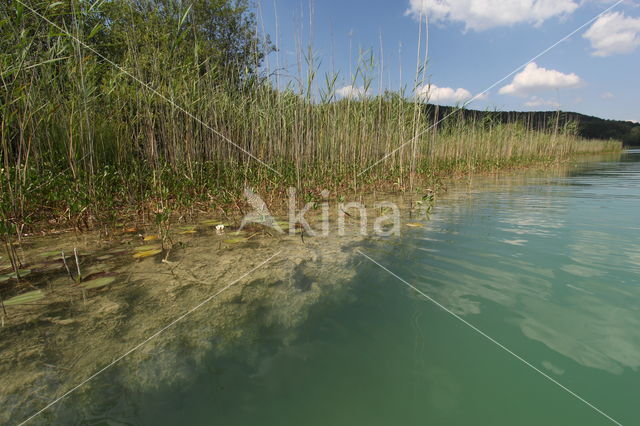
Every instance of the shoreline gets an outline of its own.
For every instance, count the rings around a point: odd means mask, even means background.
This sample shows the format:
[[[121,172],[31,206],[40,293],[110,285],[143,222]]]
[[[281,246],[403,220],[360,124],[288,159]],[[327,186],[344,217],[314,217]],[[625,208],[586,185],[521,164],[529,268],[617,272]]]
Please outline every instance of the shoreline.
[[[201,362],[210,351],[223,354],[227,345],[250,345],[263,322],[286,328],[285,340],[293,338],[311,309],[319,303],[348,298],[355,257],[352,249],[367,239],[375,246],[391,239],[358,235],[358,221],[348,220],[349,234],[301,239],[298,235],[261,235],[236,242],[232,231],[221,236],[208,224],[175,233],[174,248],[163,258],[158,254],[136,258],[137,248],[157,244],[157,240],[145,241],[136,233],[122,233],[109,240],[94,232],[54,235],[57,248],[69,253],[77,246],[83,273],[91,280],[115,276],[115,281],[99,288],[83,290],[81,284],[71,282],[58,260],[56,270],[37,272],[27,277],[28,285],[47,291],[47,298],[30,305],[11,307],[11,315],[0,329],[2,336],[0,366],[12,395],[2,395],[6,405],[19,411],[11,413],[8,408],[5,414],[26,415],[35,408],[32,396],[21,397],[20,389],[29,388],[54,395],[61,394],[190,308],[197,305],[249,269],[275,253],[281,253],[273,262],[241,280],[196,317],[210,326],[194,329],[179,327],[137,353],[118,369],[118,380],[130,389],[153,390],[158,378],[157,363],[164,365],[164,377],[171,384],[189,380],[190,371],[180,357],[169,352],[154,364],[153,354],[180,341],[189,340],[194,353],[194,362]],[[470,176],[466,184],[460,177],[440,195],[443,205],[458,202],[477,190],[487,187],[481,180],[515,175],[513,171]],[[405,225],[420,220],[410,214],[415,196],[404,193],[395,194]],[[24,243],[31,260],[51,249],[51,238],[46,237]],[[549,175],[549,168],[540,165],[520,170],[524,176],[537,171]],[[264,319],[256,322],[256,316],[266,308],[268,313]],[[558,170],[568,170],[571,164],[558,164]],[[81,398],[92,391],[90,386],[79,394]],[[390,199],[392,195],[379,192],[381,199]],[[431,220],[443,220],[437,210]],[[364,200],[366,205],[372,205],[372,198]],[[421,227],[428,228],[430,223],[426,220]]]
[[[239,194],[224,203],[194,200],[187,205],[177,207],[171,204],[171,197],[165,200],[149,199],[133,204],[124,204],[114,207],[120,213],[113,219],[107,220],[90,216],[82,220],[58,215],[58,219],[51,218],[23,226],[23,233],[15,233],[14,239],[44,236],[101,231],[106,237],[119,231],[133,228],[147,230],[155,226],[153,216],[158,213],[157,205],[169,203],[170,216],[163,221],[179,225],[195,222],[200,218],[217,219],[230,222],[239,222],[247,206],[244,194]],[[625,149],[613,151],[575,153],[559,159],[544,158],[518,161],[506,160],[504,164],[492,165],[487,167],[459,168],[447,170],[435,170],[430,177],[423,173],[415,173],[412,189],[407,187],[411,177],[406,175],[403,179],[381,178],[355,189],[352,184],[334,188],[328,201],[337,202],[340,197],[349,197],[356,198],[370,195],[378,192],[417,195],[427,190],[437,194],[447,186],[475,176],[485,176],[523,171],[540,168],[554,167],[569,163],[580,163],[586,158],[595,156],[620,155],[624,153]],[[287,187],[278,187],[269,191],[263,191],[265,201],[274,214],[282,215],[286,213]],[[302,196],[318,200],[320,192],[325,189],[315,184],[303,185]],[[206,191],[199,196],[211,196]]]

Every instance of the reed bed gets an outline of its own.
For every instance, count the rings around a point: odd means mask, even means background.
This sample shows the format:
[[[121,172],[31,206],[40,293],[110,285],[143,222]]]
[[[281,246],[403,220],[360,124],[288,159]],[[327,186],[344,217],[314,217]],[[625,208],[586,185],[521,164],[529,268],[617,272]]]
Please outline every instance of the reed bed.
[[[522,122],[503,123],[487,114],[483,119],[467,119],[456,113],[436,124],[432,108],[422,99],[397,93],[336,99],[336,75],[327,75],[321,88],[312,60],[305,60],[306,73],[283,89],[260,64],[268,51],[268,42],[249,45],[255,67],[239,69],[235,63],[208,61],[199,56],[203,41],[183,36],[190,20],[189,9],[176,9],[173,21],[152,10],[130,10],[136,18],[125,27],[117,41],[105,41],[104,17],[109,13],[90,9],[92,2],[74,1],[48,8],[47,2],[28,2],[53,23],[47,23],[12,1],[0,6],[0,80],[0,218],[5,225],[20,229],[46,221],[90,226],[91,222],[117,221],[124,210],[158,215],[192,206],[216,208],[233,205],[247,185],[276,196],[292,185],[311,194],[323,187],[339,192],[367,191],[387,181],[399,189],[412,189],[423,178],[545,160],[562,159],[574,154],[621,150],[621,144],[614,141],[586,141],[577,137],[574,124],[533,129]],[[360,61],[352,81],[370,87],[375,72],[371,56]],[[110,19],[111,32],[117,22]],[[390,153],[382,162],[368,169]]]

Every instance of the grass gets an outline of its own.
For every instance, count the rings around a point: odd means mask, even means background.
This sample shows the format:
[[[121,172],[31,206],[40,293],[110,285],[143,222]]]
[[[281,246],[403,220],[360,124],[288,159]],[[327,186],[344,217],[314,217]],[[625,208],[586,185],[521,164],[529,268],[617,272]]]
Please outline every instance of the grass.
[[[185,39],[180,25],[154,25],[147,28],[132,27],[119,46],[116,68],[77,40],[85,40],[94,50],[110,52],[94,39],[101,32],[91,30],[95,12],[82,2],[72,2],[74,9],[61,11],[32,1],[39,11],[59,24],[34,23],[35,17],[13,3],[3,6],[0,27],[2,38],[0,136],[0,217],[8,233],[50,226],[89,227],[105,223],[117,223],[125,213],[156,222],[166,221],[173,213],[201,209],[227,210],[237,205],[244,187],[251,186],[269,199],[278,200],[290,185],[312,195],[324,187],[341,196],[385,186],[399,190],[412,190],[422,183],[455,173],[512,167],[533,162],[559,160],[575,154],[620,150],[622,145],[614,141],[586,141],[576,137],[575,124],[531,129],[522,122],[502,123],[488,115],[483,120],[465,119],[457,113],[434,126],[429,106],[411,96],[386,91],[384,95],[336,100],[336,75],[326,75],[321,88],[312,50],[303,56],[298,83],[283,88],[254,72],[238,76],[236,70],[197,59],[198,42]],[[374,85],[375,58],[362,54],[352,82],[359,83],[366,89]],[[424,82],[426,69],[421,66],[416,73],[415,87]],[[362,175],[359,174],[390,152],[395,153]],[[153,91],[143,88],[131,75],[145,82]],[[248,151],[269,167],[243,153]],[[256,64],[264,52],[255,52]],[[146,19],[154,24],[152,11]]]

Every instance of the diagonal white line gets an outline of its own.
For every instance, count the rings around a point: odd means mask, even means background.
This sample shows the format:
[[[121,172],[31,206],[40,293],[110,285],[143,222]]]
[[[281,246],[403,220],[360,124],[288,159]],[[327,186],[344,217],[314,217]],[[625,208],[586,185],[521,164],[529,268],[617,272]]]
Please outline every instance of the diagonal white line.
[[[482,336],[538,373],[565,391],[597,412],[616,425],[621,426],[623,425],[610,416],[579,395],[560,383],[555,379],[544,372],[484,332],[477,327],[446,307],[390,270],[369,256],[359,250],[355,251],[360,254],[376,265],[378,266],[410,288],[414,290],[431,302]]]
[[[152,93],[170,104],[174,107],[194,120],[199,124],[203,126],[213,133],[221,138],[226,142],[232,145],[270,170],[281,176],[281,173],[276,170],[224,135],[188,111],[184,108],[162,94],[145,82],[103,55],[93,48],[67,31],[59,25],[55,23],[25,3],[21,0],[15,0],[26,8],[32,13],[45,21],[105,61],[141,85]]]
[[[398,147],[385,155],[380,159],[365,169],[357,175],[358,177],[365,173],[401,149],[408,144],[413,142],[422,135],[430,130],[449,117],[454,114],[460,109],[464,108],[471,103],[524,68],[529,64],[533,62],[553,49],[563,42],[570,38],[591,23],[626,0],[620,0],[597,15],[541,52],[500,79],[464,103],[459,109],[455,109],[451,112],[427,128],[420,132],[409,140],[403,143]]]
[[[160,335],[165,331],[173,326],[215,298],[222,293],[230,288],[244,278],[269,262],[283,251],[281,250],[276,253],[235,280],[214,294],[210,296],[198,304],[140,343],[120,356],[104,367],[81,382],[59,397],[54,400],[32,415],[18,424],[18,426],[22,426],[66,397],[129,355]]]

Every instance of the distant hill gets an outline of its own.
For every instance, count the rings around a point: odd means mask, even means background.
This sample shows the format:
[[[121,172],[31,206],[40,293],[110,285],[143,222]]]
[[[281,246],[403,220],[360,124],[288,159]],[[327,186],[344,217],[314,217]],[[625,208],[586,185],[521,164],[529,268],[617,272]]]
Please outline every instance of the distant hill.
[[[573,112],[553,111],[520,112],[516,111],[492,111],[464,110],[459,112],[466,118],[475,118],[480,120],[493,119],[502,122],[508,122],[521,121],[531,128],[546,129],[558,124],[562,126],[568,122],[577,122],[579,135],[588,139],[615,139],[623,142],[625,146],[640,146],[640,124],[629,121],[609,120]],[[456,109],[452,107],[431,105],[426,108],[428,120],[434,120],[435,113],[440,120]]]

